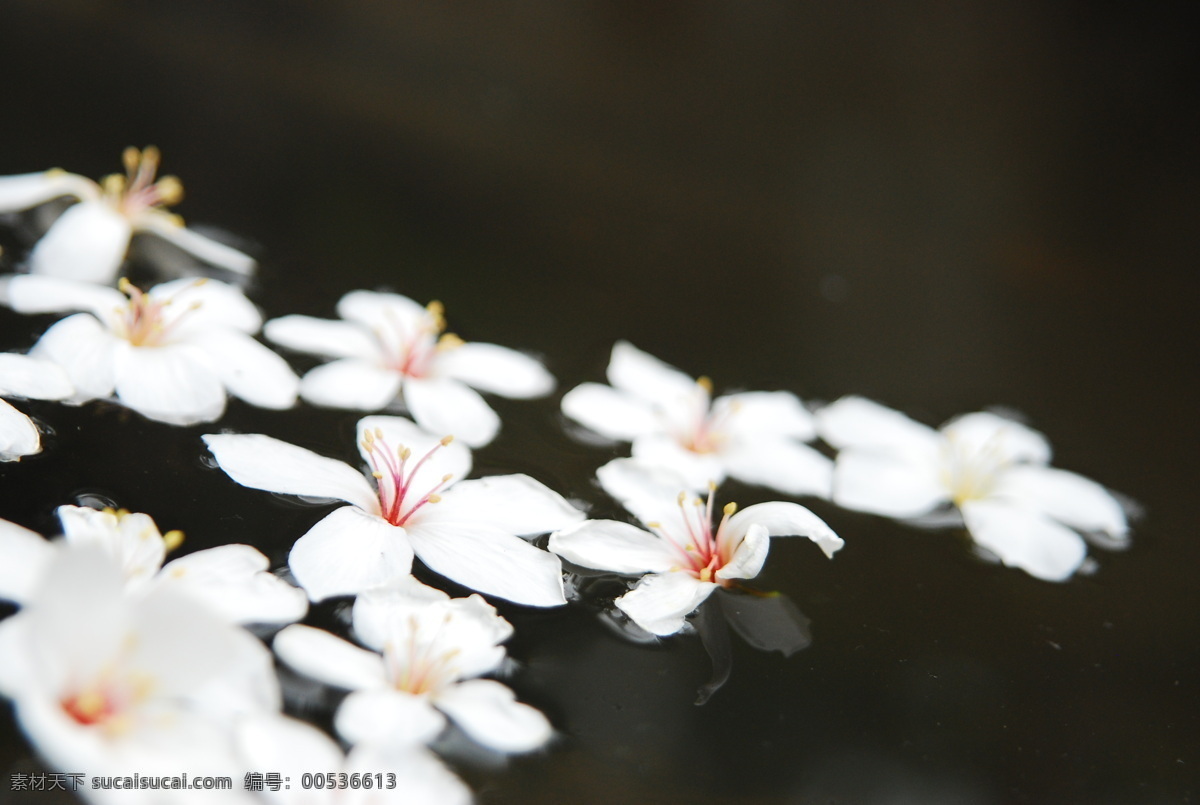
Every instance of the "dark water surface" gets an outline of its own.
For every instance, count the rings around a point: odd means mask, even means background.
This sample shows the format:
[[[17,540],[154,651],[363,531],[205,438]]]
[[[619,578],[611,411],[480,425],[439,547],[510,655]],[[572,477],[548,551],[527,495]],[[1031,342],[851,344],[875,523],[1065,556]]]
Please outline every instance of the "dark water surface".
[[[622,640],[585,607],[543,612],[500,605],[515,627],[513,688],[550,717],[561,737],[549,750],[499,767],[456,763],[484,803],[1110,803],[1179,803],[1200,799],[1197,491],[1197,50],[1180,5],[1123,9],[1021,2],[822,9],[781,3],[516,3],[134,2],[7,0],[0,4],[0,175],[62,167],[94,178],[117,170],[122,147],[155,143],[189,192],[178,212],[246,239],[262,266],[249,294],[267,313],[332,316],[335,299],[350,289],[388,287],[421,301],[441,299],[456,333],[540,353],[565,389],[602,376],[612,341],[622,337],[722,389],[787,388],[812,401],[862,393],[935,425],[958,413],[1000,404],[1020,411],[1053,442],[1056,463],[1134,498],[1146,510],[1127,552],[1094,551],[1097,572],[1057,585],[975,559],[954,532],[928,532],[807,500],[847,541],[832,563],[803,541],[776,541],[756,587],[783,591],[812,622],[813,646],[787,659],[734,640],[732,678],[703,708],[692,704],[711,668],[695,636],[644,646]],[[199,436],[213,427],[170,428],[105,403],[73,408],[34,402],[19,404],[52,428],[44,455],[0,466],[0,517],[52,533],[54,507],[91,491],[188,533],[185,549],[249,541],[281,565],[293,540],[325,513],[240,488],[202,463]],[[618,450],[588,446],[566,435],[555,396],[536,402],[493,400],[505,423],[499,440],[476,454],[477,472],[525,472],[609,515],[617,513],[590,478]],[[354,461],[352,411],[264,411],[233,401],[219,428],[267,434]],[[37,767],[9,716],[0,731],[0,801],[11,773]],[[51,320],[0,310],[1,349],[26,350]],[[731,484],[721,494],[747,505],[776,495]],[[6,259],[22,253],[19,233],[2,228]],[[336,605],[324,604],[311,622],[331,624]]]

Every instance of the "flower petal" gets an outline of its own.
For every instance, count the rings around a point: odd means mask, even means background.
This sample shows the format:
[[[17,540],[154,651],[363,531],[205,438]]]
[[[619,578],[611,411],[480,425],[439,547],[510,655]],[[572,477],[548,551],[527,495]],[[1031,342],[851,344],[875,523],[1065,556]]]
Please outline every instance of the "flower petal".
[[[740,436],[761,435],[775,437],[787,437],[804,441],[812,440],[817,434],[815,419],[796,395],[786,391],[745,392],[726,395],[716,399],[713,404],[714,417],[725,423],[723,428],[732,435]]]
[[[550,393],[555,387],[555,379],[538,360],[515,350],[494,344],[473,342],[463,344],[439,353],[434,361],[437,374],[455,379],[482,391],[519,399],[542,397]]]
[[[102,285],[50,276],[32,275],[14,275],[3,278],[3,298],[5,303],[18,312],[29,314],[76,311],[90,312],[100,320],[108,320],[114,310],[125,307],[129,299],[115,289]]]
[[[899,518],[914,517],[927,513],[938,506],[949,501],[949,494],[939,481],[937,468],[929,456],[909,454],[904,455],[870,452],[865,450],[847,449],[839,454],[834,468],[832,500],[842,507]]]
[[[21,603],[28,599],[38,585],[46,567],[53,555],[54,547],[38,533],[0,518],[0,599]]]
[[[500,419],[477,392],[459,381],[447,378],[410,378],[405,382],[403,392],[404,400],[412,415],[413,419],[425,429],[432,432],[452,435],[474,448],[485,446],[494,439],[500,428]]]
[[[371,362],[355,358],[347,358],[333,361],[310,370],[301,380],[300,395],[310,404],[328,407],[368,411],[381,409],[392,403],[400,392],[402,380],[401,375]]]
[[[421,521],[408,527],[408,535],[417,556],[432,570],[469,588],[525,605],[543,607],[564,605],[561,564],[557,556],[535,547],[515,536],[497,528],[477,524],[440,522],[427,525]]]
[[[1101,485],[1087,478],[1064,470],[1035,466],[1013,466],[1002,474],[993,493],[993,498],[1009,500],[1020,505],[1040,512],[1066,525],[1085,531],[1100,531],[1116,537],[1128,534],[1128,525],[1123,508],[1118,500]]]
[[[128,220],[102,200],[87,200],[70,207],[59,217],[35,246],[29,257],[31,273],[105,285],[114,282],[128,250],[132,230]]]
[[[695,394],[697,387],[696,381],[676,368],[641,350],[626,341],[618,341],[613,347],[607,373],[611,385],[633,396],[657,406],[672,406],[681,398],[690,398]]]
[[[820,436],[829,444],[840,449],[851,448],[865,448],[898,452],[921,451],[936,452],[939,437],[936,431],[911,419],[897,411],[861,397],[847,396],[817,411],[815,415]]]
[[[74,401],[109,397],[114,391],[116,374],[115,357],[124,342],[109,333],[93,315],[80,313],[63,319],[50,327],[42,336],[30,352],[33,357],[54,362],[64,369],[75,388]]]
[[[372,514],[379,513],[379,502],[374,490],[361,473],[343,462],[322,456],[304,448],[262,434],[207,434],[203,439],[219,465],[236,483],[247,487],[285,494],[343,500]]]
[[[200,349],[210,360],[209,365],[230,393],[256,406],[274,409],[286,409],[295,405],[300,381],[285,360],[250,336],[232,329],[215,329],[193,337],[188,342]]]
[[[246,275],[252,273],[256,266],[256,261],[248,255],[227,245],[202,235],[180,224],[174,216],[151,209],[139,216],[135,223],[135,229],[155,234],[182,250],[204,262],[236,273]]]
[[[365,462],[371,463],[371,456],[364,446],[366,431],[378,432],[385,443],[393,450],[399,450],[403,446],[412,452],[411,463],[407,468],[409,482],[417,489],[431,489],[447,475],[453,480],[463,479],[471,472],[472,458],[470,450],[457,440],[445,445],[440,444],[445,436],[431,433],[404,417],[380,415],[363,417],[357,424],[356,430],[360,454]],[[414,469],[412,465],[431,453],[420,469]]]
[[[402,331],[412,332],[422,326],[432,324],[433,320],[427,309],[408,297],[393,293],[359,290],[346,293],[337,304],[338,316],[361,325],[369,332],[386,332],[398,328]]]
[[[422,745],[431,741],[445,729],[445,719],[424,698],[390,688],[373,688],[354,691],[341,703],[335,716],[335,730],[350,745],[367,744],[391,751]]]
[[[383,658],[375,653],[358,647],[326,631],[303,625],[292,625],[286,627],[276,635],[272,645],[277,656],[300,673],[330,685],[347,690],[376,689],[388,686]]]
[[[662,523],[673,522],[681,517],[677,499],[680,493],[696,488],[688,484],[687,479],[670,469],[629,458],[617,458],[598,468],[596,475],[602,488],[643,523],[658,522]]]
[[[828,498],[832,491],[833,461],[805,444],[778,438],[757,437],[736,441],[720,453],[729,475],[745,483],[764,486],[792,495],[809,495]]]
[[[437,694],[436,706],[443,711],[476,742],[502,752],[527,752],[542,746],[551,736],[552,728],[543,714],[534,708],[516,701],[515,696],[509,688],[493,680],[470,680],[444,689]]]
[[[826,523],[806,508],[797,504],[777,501],[753,505],[732,515],[727,526],[730,538],[736,540],[747,534],[756,526],[762,526],[769,536],[799,536],[809,538],[820,547],[829,558],[845,544]]]
[[[430,508],[421,522],[448,520],[486,524],[517,535],[533,535],[545,533],[577,523],[584,519],[583,513],[572,506],[560,495],[534,479],[521,473],[461,481],[443,493],[441,503]]]
[[[266,338],[276,344],[292,350],[326,357],[343,358],[361,358],[373,363],[381,363],[382,356],[377,343],[363,327],[353,322],[330,320],[301,315],[289,315],[267,321],[262,330]]]
[[[41,451],[40,433],[30,418],[3,400],[0,400],[0,461],[8,461],[19,460],[20,457],[35,454]]]
[[[1003,462],[1028,462],[1045,465],[1051,458],[1050,446],[1042,434],[1016,421],[988,412],[978,412],[959,416],[941,428],[944,435],[958,443],[958,450],[969,455],[987,451]]]
[[[760,572],[768,554],[770,541],[766,527],[755,522],[748,529],[738,545],[729,561],[714,574],[718,579],[747,579],[756,577]]]
[[[0,353],[0,395],[47,400],[60,400],[70,397],[74,392],[73,386],[64,370],[57,364],[25,355],[6,353]]]
[[[294,776],[316,769],[338,769],[344,761],[342,752],[336,743],[320,729],[299,720],[274,714],[262,714],[245,718],[236,725],[235,733],[240,755],[245,758],[249,767],[276,771]]]
[[[608,438],[623,441],[630,441],[639,436],[656,432],[661,429],[661,424],[652,407],[642,400],[606,385],[594,383],[583,383],[566,393],[560,404],[565,415],[588,428]]]
[[[715,583],[701,581],[685,572],[680,571],[649,575],[643,578],[634,589],[617,599],[614,604],[639,626],[647,631],[660,636],[672,635],[683,628],[685,617],[699,606],[717,587]]]
[[[413,553],[404,529],[353,506],[336,509],[316,524],[292,546],[288,561],[292,573],[314,603],[335,595],[353,595],[370,588],[383,585],[410,572]]]
[[[120,402],[149,418],[175,425],[189,425],[217,420],[224,412],[227,396],[220,379],[197,350],[185,344],[156,347],[134,347],[118,349],[114,356],[115,393]]]
[[[665,468],[681,476],[690,490],[699,490],[706,489],[710,483],[721,483],[727,475],[727,469],[722,456],[716,453],[700,453],[685,448],[673,437],[663,434],[653,434],[637,437],[632,446],[632,456],[640,462]]]
[[[351,774],[358,773],[364,777],[373,776],[383,770],[395,774],[398,781],[397,789],[400,793],[397,799],[386,799],[379,792],[364,788],[338,791],[340,805],[379,805],[390,802],[399,805],[471,805],[473,798],[471,790],[442,763],[433,752],[412,750],[403,752],[387,751],[370,744],[362,744],[351,750],[346,760],[345,770]]]
[[[198,551],[167,563],[162,569],[161,578],[193,597],[232,622],[248,624],[289,623],[302,619],[309,608],[305,592],[268,572],[268,560],[260,551],[248,545],[230,544]]]
[[[1035,577],[1050,581],[1064,581],[1081,566],[1086,554],[1085,542],[1077,533],[1056,523],[1037,512],[999,501],[979,500],[964,502],[961,507],[966,526],[975,542],[998,556],[1004,564],[1022,569]]]
[[[608,520],[588,520],[576,526],[551,534],[548,547],[550,551],[579,566],[625,574],[635,574],[648,572],[661,573],[668,571],[677,563],[677,556],[663,540],[651,533],[629,524]]]
[[[101,192],[96,184],[87,178],[60,170],[47,171],[0,177],[0,212],[7,212],[25,210],[56,198],[69,195],[81,199],[97,199]]]
[[[120,516],[112,511],[69,505],[58,506],[56,511],[65,541],[74,546],[89,544],[100,548],[120,567],[125,578],[127,590],[140,588],[158,573],[162,566],[166,551],[165,543],[157,526],[148,515],[141,513],[126,513]]]

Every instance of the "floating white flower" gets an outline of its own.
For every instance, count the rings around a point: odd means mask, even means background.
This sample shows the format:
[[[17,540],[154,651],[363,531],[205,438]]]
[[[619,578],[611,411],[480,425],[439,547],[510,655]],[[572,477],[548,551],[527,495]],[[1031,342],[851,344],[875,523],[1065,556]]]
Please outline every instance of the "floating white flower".
[[[340,706],[334,721],[339,734],[350,743],[390,747],[431,739],[441,730],[443,712],[477,743],[502,752],[526,752],[544,745],[552,733],[551,727],[540,711],[516,701],[510,689],[496,681],[475,678],[494,671],[506,656],[502,644],[512,633],[512,626],[478,595],[456,599],[407,577],[388,587],[365,592],[355,602],[353,613],[354,632],[370,652],[326,632],[301,625],[287,627],[275,637],[274,651],[293,668],[328,684],[354,691]]]
[[[252,337],[263,323],[256,307],[236,288],[214,280],[182,279],[161,283],[145,293],[124,280],[120,289],[45,276],[18,275],[4,278],[0,296],[11,308],[23,313],[80,311],[50,326],[29,354],[62,365],[75,387],[74,402],[115,396],[121,403],[150,418],[172,424],[186,425],[217,420],[225,410],[227,391],[252,404],[273,409],[290,408],[296,401],[298,379],[284,360]]]
[[[32,273],[109,285],[116,279],[133,235],[143,231],[162,238],[207,263],[242,274],[251,273],[256,263],[249,256],[185,228],[180,218],[164,210],[182,199],[182,184],[172,175],[155,180],[161,155],[157,148],[149,147],[142,151],[129,147],[123,154],[126,175],[112,174],[98,184],[87,178],[59,170],[0,178],[0,212],[23,210],[65,195],[80,199],[54,222],[32,250],[29,260]]]
[[[563,396],[562,409],[566,415],[607,438],[632,442],[632,456],[646,463],[664,466],[683,476],[689,490],[701,490],[711,481],[719,482],[728,476],[744,482],[764,486],[789,494],[829,496],[832,462],[802,442],[814,438],[816,433],[812,417],[796,396],[786,391],[734,393],[711,399],[712,385],[706,377],[695,380],[623,340],[614,345],[607,373],[611,386],[584,382]]]
[[[649,532],[623,522],[593,519],[550,535],[549,549],[579,566],[633,575],[646,574],[634,589],[617,599],[614,604],[642,628],[657,635],[671,635],[683,628],[685,618],[718,588],[757,576],[766,560],[771,536],[797,535],[812,539],[830,559],[844,543],[819,517],[797,503],[773,502],[754,505],[738,512],[735,503],[727,504],[714,532],[713,485],[706,501],[689,494],[683,478],[663,468],[643,464],[635,459],[615,459],[597,471],[602,487],[649,528]]]
[[[191,597],[233,623],[289,623],[301,619],[308,609],[305,593],[268,572],[269,561],[260,551],[248,545],[233,544],[197,551],[163,565],[167,553],[182,543],[183,533],[176,530],[162,534],[150,516],[140,513],[65,505],[57,511],[63,530],[63,545],[92,545],[104,551],[123,572],[126,592],[140,594],[163,584]],[[0,578],[0,598],[23,603],[61,546],[44,540],[34,532],[10,524],[0,531]]]
[[[57,364],[23,355],[4,353],[0,355],[0,396],[55,400],[67,399],[74,394],[74,389],[65,372]],[[40,436],[37,428],[30,418],[0,398],[0,461],[9,461],[40,452],[41,448]]]
[[[56,554],[22,611],[0,623],[0,692],[13,700],[17,720],[39,753],[56,769],[95,776],[180,774],[228,774],[234,758],[229,723],[240,714],[278,710],[279,692],[270,654],[256,638],[164,586],[137,597],[125,594],[123,575],[104,553],[91,546],[72,546]],[[85,792],[98,801],[162,803],[162,791]]]
[[[343,296],[336,306],[342,322],[292,314],[266,322],[264,333],[269,340],[287,348],[335,359],[306,373],[299,389],[304,400],[317,405],[368,411],[380,410],[401,399],[414,420],[429,432],[451,433],[473,448],[491,443],[500,428],[499,418],[476,390],[512,398],[531,398],[547,395],[555,386],[554,379],[538,361],[514,350],[488,343],[467,343],[446,331],[441,303],[433,302],[424,308],[406,296],[355,290]]]
[[[1121,539],[1129,532],[1122,505],[1099,484],[1076,474],[1049,467],[1050,448],[1043,435],[1015,421],[986,412],[963,415],[936,430],[916,422],[898,412],[860,397],[844,397],[816,414],[823,438],[840,450],[835,467],[833,500],[844,507],[900,518],[916,518],[952,504],[958,508],[973,540],[1005,563],[1045,580],[1060,581],[1072,576],[1086,556],[1086,545],[1077,531],[1100,532]]]
[[[448,437],[440,440],[403,418],[372,415],[358,422],[358,445],[364,461],[370,466],[373,484],[351,466],[262,434],[216,434],[203,437],[221,468],[240,485],[279,493],[342,500],[353,505],[336,509],[295,542],[288,561],[295,578],[315,602],[334,595],[354,594],[409,574],[414,553],[432,570],[472,589],[531,606],[557,606],[565,603],[559,558],[517,537],[544,533],[581,520],[583,515],[557,494],[525,474],[462,480],[471,470],[471,452]]]

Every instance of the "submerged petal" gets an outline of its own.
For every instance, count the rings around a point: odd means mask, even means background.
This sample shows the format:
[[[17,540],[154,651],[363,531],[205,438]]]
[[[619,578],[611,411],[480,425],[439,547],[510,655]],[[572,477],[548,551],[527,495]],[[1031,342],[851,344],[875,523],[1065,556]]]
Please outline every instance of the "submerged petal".
[[[288,561],[292,573],[314,603],[335,595],[354,595],[364,590],[383,585],[410,572],[413,550],[404,529],[355,507],[350,506],[336,509],[316,524],[292,546]]]
[[[699,606],[719,586],[713,583],[700,581],[688,573],[680,571],[648,575],[632,590],[616,600],[615,605],[643,629],[659,636],[672,635],[683,627],[685,617]]]
[[[1072,530],[1056,523],[1037,512],[999,501],[980,500],[963,502],[961,508],[966,527],[975,542],[995,554],[1004,564],[1022,569],[1035,577],[1050,581],[1064,581],[1078,569],[1086,555],[1086,547],[1082,538]]]
[[[110,284],[115,280],[128,249],[132,230],[129,221],[103,200],[88,200],[70,207],[59,217],[32,250],[29,258],[30,268],[33,273],[99,284]]]
[[[677,555],[661,538],[632,525],[612,520],[588,520],[576,526],[552,533],[548,544],[550,551],[579,566],[625,574],[635,574],[647,572],[662,573],[671,569],[678,561]]]
[[[551,736],[552,730],[548,721],[540,711],[517,701],[512,691],[501,683],[491,680],[469,680],[446,688],[437,695],[436,704],[443,711],[476,742],[502,752],[527,752],[542,746]]]
[[[456,379],[479,390],[511,398],[525,399],[545,396],[555,388],[555,379],[538,360],[515,350],[494,344],[473,342],[460,345],[439,354],[436,361],[436,374]]]
[[[415,421],[428,431],[453,435],[473,448],[485,446],[494,439],[500,428],[500,418],[477,392],[459,381],[447,378],[410,378],[404,384],[403,397]]]

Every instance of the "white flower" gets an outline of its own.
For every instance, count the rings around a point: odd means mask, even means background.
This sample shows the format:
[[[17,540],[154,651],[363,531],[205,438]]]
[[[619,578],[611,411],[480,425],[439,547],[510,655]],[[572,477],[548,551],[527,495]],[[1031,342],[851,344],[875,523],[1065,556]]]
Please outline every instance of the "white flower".
[[[150,418],[180,426],[216,420],[224,413],[227,391],[252,404],[274,409],[290,408],[296,401],[298,379],[284,360],[251,336],[261,327],[261,316],[253,304],[236,288],[214,280],[184,279],[165,282],[145,293],[123,280],[120,291],[109,287],[43,276],[19,275],[4,278],[0,293],[8,305],[22,314],[82,310],[50,326],[29,354],[62,365],[75,387],[74,402],[115,396],[121,403]]]
[[[308,611],[305,593],[269,573],[267,557],[249,545],[233,544],[197,551],[162,565],[167,554],[183,541],[183,533],[175,529],[163,535],[148,514],[65,505],[58,508],[64,539],[62,545],[91,545],[105,552],[122,571],[127,593],[136,594],[164,585],[193,598],[223,618],[236,623],[282,623],[298,621]],[[0,597],[20,603],[26,599],[61,546],[47,541],[33,532],[8,523],[6,528],[0,528],[0,567]]]
[[[562,407],[564,414],[606,437],[632,443],[632,456],[646,463],[664,466],[683,476],[690,490],[702,490],[710,481],[721,482],[726,476],[794,495],[808,494],[827,497],[830,489],[831,461],[802,442],[816,436],[812,417],[795,395],[785,391],[735,393],[711,399],[712,383],[705,377],[695,380],[623,340],[614,345],[607,373],[611,386],[584,382],[563,396]]]
[[[287,348],[335,359],[310,371],[302,379],[300,394],[308,402],[323,406],[371,411],[383,409],[400,398],[414,420],[429,432],[451,433],[473,448],[491,443],[499,429],[499,418],[475,389],[512,398],[531,398],[547,395],[555,386],[554,379],[539,362],[519,352],[493,344],[465,342],[445,330],[442,305],[434,301],[425,308],[399,294],[353,291],[343,296],[336,306],[342,322],[292,314],[266,323],[264,333],[269,340]]]
[[[669,471],[631,459],[615,459],[597,471],[602,487],[651,530],[647,531],[619,521],[591,520],[550,535],[549,550],[580,566],[626,574],[646,574],[634,588],[614,603],[644,630],[663,637],[683,629],[684,619],[720,586],[729,587],[737,580],[756,577],[764,564],[772,536],[797,535],[812,539],[830,559],[844,541],[809,510],[795,503],[773,502],[754,505],[738,512],[735,503],[727,504],[714,533],[713,484],[706,501],[688,495],[683,479]]]
[[[472,799],[470,789],[428,751],[418,747],[397,751],[384,751],[370,745],[358,745],[346,754],[324,733],[312,726],[290,718],[272,715],[262,715],[244,719],[237,727],[238,746],[249,768],[274,772],[291,781],[280,786],[277,792],[266,786],[260,795],[262,799],[280,805],[468,805]],[[336,778],[325,788],[303,788],[302,776],[316,773]]]
[[[0,396],[55,400],[67,399],[75,392],[65,372],[57,364],[23,355],[4,353],[0,355]],[[39,431],[30,418],[4,401],[0,399],[0,461],[9,461],[40,452],[41,446]]]
[[[951,503],[957,507],[973,540],[1005,562],[1043,580],[1060,581],[1070,577],[1085,559],[1086,545],[1076,530],[1122,538],[1129,532],[1122,505],[1100,485],[1079,475],[1049,467],[1050,448],[1042,434],[1011,420],[986,412],[963,415],[935,431],[891,409],[859,397],[845,397],[817,413],[822,436],[840,450],[835,468],[833,501],[845,507],[900,518],[913,518],[930,513]]]
[[[0,692],[13,700],[17,720],[41,755],[56,769],[96,776],[142,774],[228,774],[234,758],[228,724],[239,714],[278,710],[279,694],[270,654],[256,638],[216,617],[190,600],[163,586],[138,597],[125,594],[122,575],[105,554],[90,546],[73,546],[56,554],[25,608],[0,624]],[[162,791],[85,792],[99,801],[162,803]]]
[[[292,572],[314,601],[380,586],[409,573],[414,552],[430,569],[472,589],[531,606],[557,606],[565,603],[559,559],[515,536],[544,533],[581,520],[583,515],[546,486],[523,474],[461,480],[471,469],[471,452],[449,437],[439,440],[402,417],[372,416],[358,422],[359,450],[370,468],[373,484],[349,465],[264,435],[220,434],[203,437],[221,468],[240,485],[280,493],[341,500],[353,505],[333,510],[295,543],[288,559]]]
[[[255,260],[236,250],[186,229],[180,218],[163,209],[180,201],[183,187],[177,178],[169,176],[155,181],[160,155],[157,148],[149,147],[142,151],[130,147],[122,154],[127,176],[109,175],[98,184],[86,178],[59,170],[0,178],[0,212],[23,210],[62,196],[73,196],[80,201],[67,209],[47,230],[30,254],[30,268],[33,273],[108,285],[116,278],[134,233],[145,232],[161,237],[203,261],[244,275],[254,270]]]
[[[389,587],[365,592],[355,601],[352,624],[359,640],[374,651],[366,651],[324,631],[300,625],[287,627],[275,637],[275,652],[292,667],[325,683],[353,691],[342,703],[334,719],[339,734],[350,743],[390,747],[429,740],[442,730],[444,712],[474,741],[501,752],[525,752],[542,746],[551,735],[550,725],[539,711],[516,701],[510,689],[496,681],[475,678],[495,670],[506,655],[500,644],[512,634],[512,626],[478,595],[454,599],[409,577]]]

